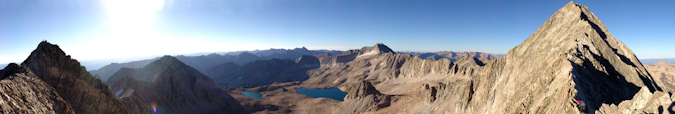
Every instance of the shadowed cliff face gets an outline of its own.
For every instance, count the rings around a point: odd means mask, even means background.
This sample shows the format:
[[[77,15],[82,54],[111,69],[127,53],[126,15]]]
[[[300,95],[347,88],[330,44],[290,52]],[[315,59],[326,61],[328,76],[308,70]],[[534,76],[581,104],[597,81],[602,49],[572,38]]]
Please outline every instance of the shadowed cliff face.
[[[38,46],[25,61],[21,65],[30,69],[35,75],[55,89],[62,98],[71,105],[75,113],[127,113],[142,112],[144,111],[131,110],[115,97],[113,93],[108,86],[104,85],[99,79],[95,78],[90,74],[75,60],[68,56],[56,45],[43,41]]]
[[[136,77],[144,77],[142,76],[126,75],[121,78],[112,86],[114,91],[120,96],[125,96],[127,93],[135,91],[147,102],[155,101],[160,106],[168,113],[245,113],[245,109],[229,95],[218,86],[208,77],[202,74],[195,69],[186,65],[174,57],[168,56],[164,56],[141,69],[135,72],[149,72],[144,76],[154,76],[153,80],[149,82],[136,79]],[[128,94],[132,96],[135,94]]]

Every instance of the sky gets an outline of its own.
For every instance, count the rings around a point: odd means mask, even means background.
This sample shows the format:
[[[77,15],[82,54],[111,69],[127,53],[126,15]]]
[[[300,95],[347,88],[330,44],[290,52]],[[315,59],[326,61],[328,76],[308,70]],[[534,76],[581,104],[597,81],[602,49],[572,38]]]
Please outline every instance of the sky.
[[[79,60],[91,60],[146,56],[186,54],[201,52],[221,52],[262,49],[306,47],[311,49],[347,50],[383,43],[396,51],[418,51],[425,52],[448,51],[474,51],[498,54],[505,54],[512,48],[518,45],[534,32],[556,11],[569,2],[561,0],[503,1],[459,0],[60,0],[56,1],[34,0],[0,0],[0,63],[22,62],[43,39],[57,45],[68,54]],[[627,45],[640,59],[659,58],[675,58],[675,6],[675,1],[625,1],[574,1],[588,7],[606,26],[613,35]]]

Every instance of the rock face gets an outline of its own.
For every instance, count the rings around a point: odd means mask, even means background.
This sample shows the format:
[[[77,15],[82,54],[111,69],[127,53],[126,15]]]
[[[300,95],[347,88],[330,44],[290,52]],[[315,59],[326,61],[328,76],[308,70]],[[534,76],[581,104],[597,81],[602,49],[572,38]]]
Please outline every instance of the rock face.
[[[165,56],[155,61],[136,72],[145,72],[150,74],[143,74],[149,76],[157,76],[150,82],[148,82],[135,79],[136,76],[132,75],[124,76],[112,86],[114,91],[123,98],[125,96],[136,96],[135,93],[142,97],[142,99],[130,99],[129,102],[137,102],[144,99],[146,103],[154,101],[168,113],[246,113],[245,109],[229,95],[219,87],[208,77],[202,74],[195,69],[186,65],[174,57],[169,56]],[[147,71],[149,70],[156,70],[154,71]]]
[[[75,113],[71,107],[71,105],[62,98],[59,95],[54,88],[41,80],[28,68],[12,63],[0,71],[0,96],[3,96],[0,100],[0,113],[10,114],[27,113],[46,113],[73,114]]]
[[[487,64],[479,74],[471,77],[471,96],[467,107],[458,109],[451,108],[439,109],[441,111],[460,113],[464,112],[483,113],[578,113],[574,100],[583,100],[587,105],[590,112],[594,111],[604,104],[618,104],[622,101],[631,99],[643,86],[651,91],[661,90],[653,81],[653,79],[637,59],[630,49],[612,36],[600,20],[584,6],[570,2],[551,16],[544,24],[521,44],[511,50],[502,58],[495,59]]]
[[[83,67],[75,60],[68,56],[56,45],[43,41],[38,46],[25,61],[21,65],[29,69],[40,79],[55,89],[58,94],[67,102],[70,104],[75,113],[124,113],[143,112],[131,110],[115,97],[111,89],[100,80],[94,77]]]
[[[301,81],[305,80],[309,78],[309,76],[306,72],[309,70],[314,69],[319,67],[319,61],[316,57],[312,56],[303,56],[297,59],[296,62],[286,59],[287,60],[282,60],[274,58],[270,60],[256,60],[252,62],[246,64],[242,66],[235,70],[229,69],[219,69],[225,72],[231,71],[232,72],[221,74],[214,74],[219,77],[214,79],[218,85],[232,87],[245,86],[249,87],[253,87],[271,84],[275,82],[282,82]]]
[[[371,111],[375,111],[381,108],[384,108],[390,105],[391,101],[391,96],[380,93],[371,83],[366,81],[361,82],[351,86],[348,91],[344,102],[339,103],[339,110],[335,110],[337,111],[333,113],[342,113],[349,114],[367,112]]]

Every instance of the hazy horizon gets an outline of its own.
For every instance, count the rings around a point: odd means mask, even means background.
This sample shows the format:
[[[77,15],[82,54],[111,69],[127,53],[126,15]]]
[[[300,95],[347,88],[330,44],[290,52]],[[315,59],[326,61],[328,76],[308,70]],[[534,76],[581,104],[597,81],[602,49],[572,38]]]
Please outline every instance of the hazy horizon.
[[[285,1],[257,0],[226,1],[222,0],[201,1],[173,0],[103,0],[81,1],[22,1],[0,0],[0,48],[0,64],[23,61],[36,48],[40,41],[45,40],[58,45],[69,55],[78,60],[93,60],[188,54],[206,52],[223,52],[278,48],[292,49],[298,47],[306,47],[311,50],[322,49],[344,51],[382,43],[397,51],[435,52],[440,51],[471,51],[495,54],[505,54],[512,48],[518,45],[533,33],[556,11],[570,1],[499,1],[495,2],[475,1],[361,1],[307,0]],[[671,6],[675,1],[574,1],[588,7],[607,27],[611,34],[624,43],[641,59],[666,58],[675,58],[675,51],[669,43],[675,42],[675,25],[675,7]]]

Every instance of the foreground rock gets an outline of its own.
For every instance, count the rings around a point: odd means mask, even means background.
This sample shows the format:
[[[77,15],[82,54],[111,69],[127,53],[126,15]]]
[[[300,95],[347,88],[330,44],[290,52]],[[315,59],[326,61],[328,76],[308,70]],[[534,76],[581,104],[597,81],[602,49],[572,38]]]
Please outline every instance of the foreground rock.
[[[345,97],[345,101],[340,103],[338,107],[341,110],[337,110],[333,113],[339,113],[350,114],[366,112],[375,111],[379,109],[384,108],[389,106],[391,102],[391,96],[380,93],[371,83],[366,81],[361,82],[356,84],[350,87]]]
[[[46,113],[73,114],[75,113],[71,107],[71,105],[60,97],[54,88],[38,78],[30,69],[12,63],[0,71],[0,96],[3,96],[0,100],[0,113],[10,114],[11,113],[15,114],[22,113]]]
[[[143,102],[156,102],[158,106],[164,107],[160,110],[169,113],[246,113],[247,111],[237,102],[221,88],[214,83],[210,78],[202,74],[193,68],[188,66],[172,56],[165,56],[135,72],[144,72],[141,77],[134,74],[124,76],[112,86],[113,90],[121,97],[128,96],[142,96],[142,99],[130,99],[129,102],[141,102],[138,100],[146,100]],[[150,82],[137,79],[136,78],[144,79],[149,76],[156,77]]]
[[[675,98],[673,100],[669,94],[661,91],[656,91],[652,94],[645,86],[639,92],[635,94],[632,99],[624,101],[618,104],[604,104],[594,113],[599,114],[617,114],[621,113],[626,114],[649,113],[661,113],[659,114],[668,113],[673,113],[674,108],[672,103],[675,102]]]

